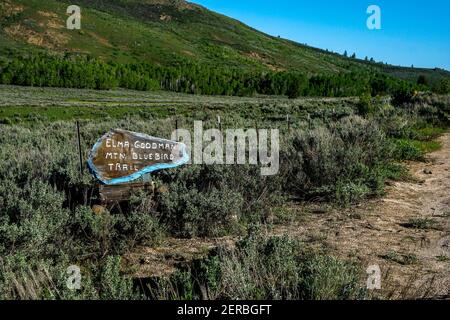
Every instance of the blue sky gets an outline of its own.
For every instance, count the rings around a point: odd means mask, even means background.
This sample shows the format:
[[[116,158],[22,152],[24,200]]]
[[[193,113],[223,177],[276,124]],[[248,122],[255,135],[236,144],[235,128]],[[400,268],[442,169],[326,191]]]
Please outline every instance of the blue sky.
[[[212,10],[237,19],[257,29],[272,35],[279,36],[317,47],[341,53],[347,50],[350,54],[354,52],[362,59],[366,56],[395,65],[450,69],[450,0],[429,0],[425,1],[413,0],[335,0],[190,0]],[[369,5],[378,5],[381,9],[382,30],[369,30],[365,24],[369,16],[366,12]]]

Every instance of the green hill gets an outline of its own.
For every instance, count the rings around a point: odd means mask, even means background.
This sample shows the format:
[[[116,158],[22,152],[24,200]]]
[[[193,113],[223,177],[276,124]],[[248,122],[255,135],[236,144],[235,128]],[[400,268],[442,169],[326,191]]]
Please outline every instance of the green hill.
[[[20,53],[35,50],[49,52],[67,52],[88,54],[106,61],[123,62],[146,62],[158,65],[172,65],[179,62],[195,62],[211,66],[236,67],[249,70],[296,71],[311,75],[373,69],[401,78],[416,81],[419,75],[425,75],[430,82],[434,82],[443,77],[449,77],[450,73],[442,70],[404,68],[361,61],[264,34],[238,21],[211,11],[201,6],[181,0],[78,0],[77,4],[82,8],[82,30],[67,30],[65,26],[67,17],[66,8],[73,2],[64,0],[3,0],[0,6],[0,54],[5,56],[16,48]]]

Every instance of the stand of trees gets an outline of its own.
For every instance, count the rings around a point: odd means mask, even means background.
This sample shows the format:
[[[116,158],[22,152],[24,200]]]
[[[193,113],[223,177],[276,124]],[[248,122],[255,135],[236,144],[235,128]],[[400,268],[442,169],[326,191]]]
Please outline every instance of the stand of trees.
[[[51,56],[40,54],[23,57],[16,57],[0,63],[0,83],[26,86],[82,88],[105,90],[119,87],[138,90],[155,90],[159,89],[194,94],[250,96],[254,94],[281,95],[286,95],[292,98],[303,96],[313,96],[336,97],[351,96],[389,94],[401,88],[407,88],[411,90],[415,88],[425,88],[425,84],[412,84],[381,74],[369,71],[309,76],[298,72],[255,72],[206,66],[197,64],[187,64],[165,67],[145,63],[133,64],[127,64],[107,63],[94,58],[79,56]]]

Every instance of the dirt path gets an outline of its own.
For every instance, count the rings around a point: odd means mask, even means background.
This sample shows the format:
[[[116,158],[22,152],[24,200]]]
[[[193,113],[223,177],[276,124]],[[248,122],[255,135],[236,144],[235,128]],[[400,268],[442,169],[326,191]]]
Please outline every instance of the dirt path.
[[[333,253],[344,258],[355,258],[361,262],[363,266],[379,265],[383,274],[382,293],[385,298],[450,298],[450,133],[440,137],[442,149],[427,156],[426,163],[412,163],[408,165],[411,173],[418,182],[394,182],[387,190],[387,194],[384,198],[370,201],[348,210],[332,210],[332,213],[306,215],[303,220],[288,227],[282,227],[278,232],[298,235],[306,241],[325,247]],[[301,207],[300,212],[306,209]]]

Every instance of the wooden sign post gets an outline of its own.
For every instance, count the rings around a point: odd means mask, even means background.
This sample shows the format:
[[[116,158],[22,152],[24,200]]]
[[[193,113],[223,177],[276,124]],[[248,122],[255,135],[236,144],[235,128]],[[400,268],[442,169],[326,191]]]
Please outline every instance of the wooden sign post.
[[[80,175],[83,175],[83,163],[82,156],[81,141],[80,128],[79,121],[76,121],[77,135],[78,148],[80,164]]]
[[[173,168],[183,165],[189,162],[189,156],[183,143],[154,137],[145,134],[116,129],[109,132],[99,139],[91,150],[89,157],[88,164],[90,171],[103,185],[100,189],[103,202],[127,200],[135,190],[148,188],[149,183],[144,181],[139,182],[138,179],[146,177],[147,182],[149,173],[159,170]]]

